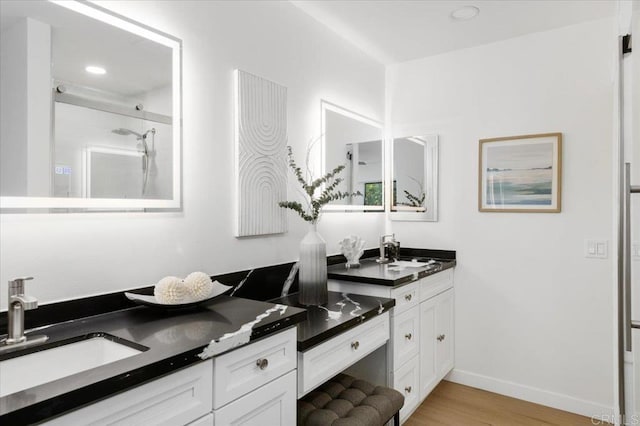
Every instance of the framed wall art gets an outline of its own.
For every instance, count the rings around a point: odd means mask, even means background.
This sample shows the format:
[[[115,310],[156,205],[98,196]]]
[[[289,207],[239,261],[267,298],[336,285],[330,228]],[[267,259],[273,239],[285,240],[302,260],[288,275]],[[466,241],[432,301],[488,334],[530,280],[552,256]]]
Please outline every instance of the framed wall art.
[[[243,237],[283,233],[287,231],[286,210],[279,207],[277,202],[287,199],[287,168],[286,157],[287,135],[287,89],[283,86],[241,70],[234,70],[235,88],[235,140],[237,204],[236,237]]]
[[[479,192],[478,197],[480,212],[540,212],[557,213],[561,211],[562,144],[562,133],[546,133],[485,139],[479,140]]]

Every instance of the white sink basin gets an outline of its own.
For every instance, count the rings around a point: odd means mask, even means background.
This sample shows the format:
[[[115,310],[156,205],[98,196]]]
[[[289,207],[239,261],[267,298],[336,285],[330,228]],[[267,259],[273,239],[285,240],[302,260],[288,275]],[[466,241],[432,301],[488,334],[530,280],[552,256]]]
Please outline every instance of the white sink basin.
[[[9,359],[0,361],[0,397],[52,381],[107,364],[138,354],[147,349],[142,346],[138,349],[122,344],[103,335],[93,337]]]

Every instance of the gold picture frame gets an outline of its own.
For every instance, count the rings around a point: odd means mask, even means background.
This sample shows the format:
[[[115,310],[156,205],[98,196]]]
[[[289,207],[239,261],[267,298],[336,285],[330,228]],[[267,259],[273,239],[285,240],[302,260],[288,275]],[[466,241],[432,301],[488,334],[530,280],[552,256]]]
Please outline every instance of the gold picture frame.
[[[478,194],[478,206],[480,212],[560,213],[561,208],[562,152],[562,133],[543,133],[526,135],[481,139],[479,143]]]

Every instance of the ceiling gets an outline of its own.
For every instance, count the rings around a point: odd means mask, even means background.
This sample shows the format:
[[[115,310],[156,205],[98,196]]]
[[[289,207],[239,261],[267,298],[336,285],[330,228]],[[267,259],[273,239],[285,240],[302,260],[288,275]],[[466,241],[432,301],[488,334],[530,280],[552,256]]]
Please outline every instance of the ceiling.
[[[299,1],[291,0],[294,5],[347,40],[382,64],[402,62],[494,42],[530,33],[539,32],[614,15],[617,3],[612,0],[418,0],[411,1],[401,0],[394,1],[386,0]],[[476,18],[466,21],[455,21],[449,16],[453,10],[468,5],[477,6],[481,11]],[[634,7],[638,8],[639,0],[634,0]]]
[[[153,90],[171,84],[172,72],[172,52],[170,48],[105,23],[100,22],[47,1],[2,1],[0,3],[0,32],[4,33],[20,21],[29,18],[48,25],[51,29],[52,77],[58,81],[124,96],[136,97]],[[86,65],[96,65],[104,67],[108,72],[104,75],[96,76],[85,71]]]

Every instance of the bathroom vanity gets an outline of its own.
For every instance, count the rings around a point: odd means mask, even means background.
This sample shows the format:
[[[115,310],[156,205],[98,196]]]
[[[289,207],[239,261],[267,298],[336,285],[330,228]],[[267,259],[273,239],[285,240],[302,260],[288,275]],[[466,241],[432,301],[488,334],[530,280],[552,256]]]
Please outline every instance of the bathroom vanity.
[[[395,304],[394,299],[347,293],[328,292],[328,303],[318,306],[307,306],[307,319],[297,325],[298,372],[297,395],[300,398],[386,344],[390,338],[389,313]],[[279,298],[275,302],[292,306],[299,306],[297,293]]]
[[[329,266],[329,290],[391,298],[395,300],[395,307],[390,313],[390,343],[387,348],[388,370],[388,382],[405,396],[405,404],[400,413],[401,422],[406,419],[452,369],[454,365],[454,282],[455,252],[402,249],[405,254],[398,264],[404,266],[394,267],[394,263],[380,264],[373,258],[361,259],[361,267],[346,269],[343,263]],[[428,265],[422,265],[426,259],[438,259]]]
[[[14,359],[29,357],[24,352],[44,353],[52,360],[47,365],[52,371],[77,364],[88,357],[86,349],[76,361],[72,357],[56,361],[53,351],[67,347],[70,340],[104,339],[136,351],[133,355],[11,393],[0,397],[0,424],[21,424],[45,421],[49,424],[101,424],[114,421],[132,424],[187,424],[198,420],[202,424],[213,424],[213,418],[221,424],[230,424],[235,419],[259,415],[270,424],[292,424],[295,420],[296,382],[296,324],[306,319],[306,311],[298,308],[226,296],[221,296],[191,311],[175,312],[158,311],[145,307],[131,308],[59,323],[37,331],[49,335],[49,340],[45,345],[18,352],[21,356]],[[11,360],[11,353],[0,357],[0,364]]]

